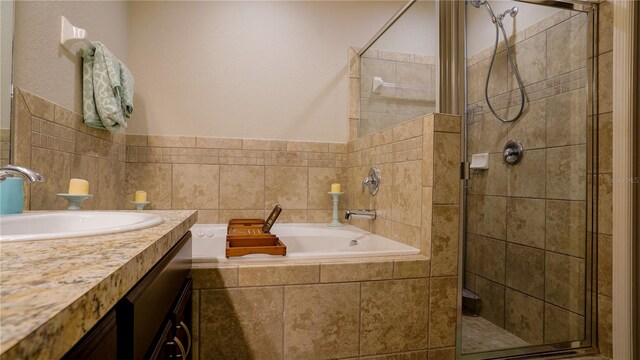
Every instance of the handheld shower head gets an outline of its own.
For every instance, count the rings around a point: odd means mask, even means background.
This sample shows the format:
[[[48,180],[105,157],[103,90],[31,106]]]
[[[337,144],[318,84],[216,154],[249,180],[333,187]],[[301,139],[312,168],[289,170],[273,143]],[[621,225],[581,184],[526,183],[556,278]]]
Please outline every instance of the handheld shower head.
[[[515,6],[511,9],[510,14],[510,16],[513,17],[515,17],[518,13],[519,10],[517,6]]]
[[[486,1],[487,0],[468,0],[469,3],[476,8],[480,8]]]

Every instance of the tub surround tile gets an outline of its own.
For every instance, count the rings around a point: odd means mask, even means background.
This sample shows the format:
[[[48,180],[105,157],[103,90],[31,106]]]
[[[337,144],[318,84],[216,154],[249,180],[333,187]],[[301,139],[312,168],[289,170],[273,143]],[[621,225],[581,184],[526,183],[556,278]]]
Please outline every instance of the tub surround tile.
[[[240,266],[238,269],[238,280],[239,286],[265,286],[282,285],[299,284],[318,283],[320,279],[320,266],[317,264],[297,264],[295,265],[274,265]]]
[[[358,330],[360,326],[360,283],[348,283],[344,284],[333,284],[306,286],[286,286],[284,292],[284,359],[324,359],[357,356],[359,351],[358,347],[359,339]]]
[[[417,259],[412,260],[410,259],[398,259],[394,261],[393,278],[395,279],[410,278],[414,278],[429,277],[430,271],[430,261],[424,257]]]
[[[304,167],[286,167],[280,166],[278,167],[270,166],[265,167],[264,182],[265,203],[264,205],[265,209],[270,210],[277,204],[281,205],[283,209],[307,209],[308,183],[309,183],[308,172],[308,168]]]
[[[283,331],[271,331],[283,327],[283,317],[284,303],[282,287],[262,287],[260,288],[241,288],[218,290],[200,290],[200,352],[212,358],[220,358],[224,359],[237,358],[281,359],[283,352]]]
[[[195,147],[196,141],[196,137],[186,136],[165,136],[147,135],[147,142],[148,146],[159,147],[172,147],[191,148]]]
[[[395,163],[393,167],[393,193],[392,216],[392,220],[414,226],[421,226],[420,215],[420,200],[421,184],[420,184],[422,165],[421,161],[411,161],[409,162]]]
[[[361,301],[360,355],[371,355],[412,350],[424,349],[428,347],[429,321],[429,310],[425,305],[429,300],[429,279],[412,279],[410,280],[399,280],[368,282],[362,284]],[[400,322],[396,319],[413,319],[410,321]]]
[[[2,318],[0,322],[3,332],[0,346],[3,350],[2,358],[36,358],[44,353],[50,358],[61,358],[83,335],[123,297],[180,238],[195,223],[197,216],[194,211],[150,211],[165,218],[164,223],[155,227],[138,231],[92,237],[29,242],[3,243],[0,260],[3,265],[2,288]],[[82,246],[88,242],[94,243],[92,247]]]
[[[220,171],[218,165],[178,164],[174,164],[172,171],[172,208],[177,209],[187,209],[191,208],[204,209],[217,209],[219,200]]]
[[[194,263],[190,273],[193,280],[193,289],[213,289],[222,288],[237,287],[239,283],[238,274],[238,266],[229,265],[212,268],[208,266]]]
[[[345,282],[373,280],[393,279],[393,268],[394,264],[392,260],[386,260],[388,261],[353,263],[339,263],[335,264],[329,263],[322,263],[320,266],[320,282],[326,283]]]
[[[126,145],[129,146],[147,146],[148,144],[148,136],[146,135],[126,134]]]
[[[434,139],[434,147],[436,150],[434,156],[433,178],[435,191],[433,200],[435,204],[459,204],[460,176],[460,135],[456,133],[440,133],[436,132]]]
[[[55,104],[52,102],[22,89],[21,88],[20,93],[29,111],[32,115],[42,119],[47,120],[51,122],[55,122]]]
[[[242,139],[242,148],[252,150],[265,150],[286,151],[287,149],[287,142],[283,140],[270,140],[248,139]]]
[[[415,248],[420,248],[421,232],[421,228],[419,227],[407,225],[397,222],[392,222],[391,235],[391,239],[392,239]]]
[[[431,262],[431,270],[432,276],[449,276],[457,274],[458,266],[458,237],[460,209],[458,205],[433,205],[433,212],[432,237],[431,249],[432,253]]]
[[[456,329],[457,287],[457,277],[438,277],[430,280],[429,324],[429,348],[435,348],[453,346],[455,345]]]
[[[348,186],[348,181],[347,172],[341,168],[332,168],[310,167],[308,171],[308,192],[307,196],[308,206],[309,209],[332,209],[333,206],[332,199],[327,193],[330,189],[332,183],[340,183],[344,187]],[[346,192],[341,197],[340,208],[346,208],[348,194]]]
[[[265,173],[264,167],[254,166],[222,165],[220,168],[220,209],[263,209],[265,204],[264,199],[265,187],[264,189]]]
[[[147,192],[149,201],[152,203],[147,206],[152,209],[171,209],[171,204],[172,164],[136,163],[127,163],[125,169],[125,182],[123,204],[124,208],[131,209],[135,207],[128,202],[133,201],[135,191],[142,189]]]

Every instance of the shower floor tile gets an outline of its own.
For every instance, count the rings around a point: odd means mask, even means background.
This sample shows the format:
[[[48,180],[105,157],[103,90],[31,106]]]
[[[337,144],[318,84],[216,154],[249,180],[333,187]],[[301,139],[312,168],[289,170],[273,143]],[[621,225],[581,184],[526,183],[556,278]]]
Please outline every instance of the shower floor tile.
[[[479,316],[463,316],[462,323],[462,354],[510,348],[521,347],[530,345],[530,344],[513,334],[502,328]]]

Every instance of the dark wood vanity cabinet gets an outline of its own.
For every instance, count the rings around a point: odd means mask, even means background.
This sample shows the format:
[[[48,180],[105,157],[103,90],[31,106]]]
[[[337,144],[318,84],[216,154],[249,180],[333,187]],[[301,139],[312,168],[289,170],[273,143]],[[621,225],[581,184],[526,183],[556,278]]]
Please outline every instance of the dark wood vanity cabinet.
[[[192,280],[188,277],[191,266],[191,233],[187,232],[182,238],[117,304],[72,350],[63,359],[103,360],[174,359],[191,359],[191,306]]]

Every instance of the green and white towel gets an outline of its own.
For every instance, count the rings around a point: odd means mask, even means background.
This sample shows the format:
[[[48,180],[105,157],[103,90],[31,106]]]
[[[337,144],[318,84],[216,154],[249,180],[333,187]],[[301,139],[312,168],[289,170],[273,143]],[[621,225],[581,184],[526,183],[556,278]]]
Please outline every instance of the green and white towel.
[[[85,49],[83,53],[83,101],[84,123],[89,126],[114,132],[127,127],[126,118],[131,117],[133,110],[133,99],[134,81],[133,76],[127,67],[121,62],[100,42],[91,42],[95,49]]]

